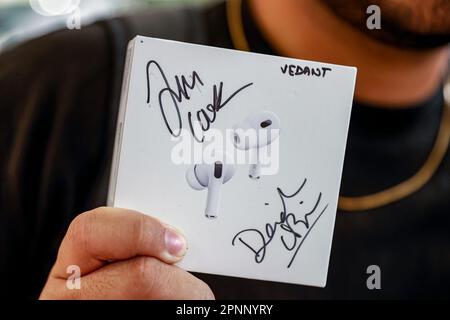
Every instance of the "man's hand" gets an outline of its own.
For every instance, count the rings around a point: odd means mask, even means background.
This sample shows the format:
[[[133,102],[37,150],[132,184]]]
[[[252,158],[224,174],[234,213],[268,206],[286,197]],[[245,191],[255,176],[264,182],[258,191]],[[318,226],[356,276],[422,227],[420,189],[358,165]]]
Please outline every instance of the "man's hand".
[[[57,260],[51,271],[46,284],[39,299],[214,299],[214,295],[206,284],[187,272],[171,264],[180,261],[186,252],[186,242],[184,238],[179,232],[156,219],[131,210],[103,207],[86,212],[80,215],[73,220],[59,249]],[[81,269],[80,289],[69,289],[66,285],[66,279],[70,276],[66,272],[69,265],[76,265]]]

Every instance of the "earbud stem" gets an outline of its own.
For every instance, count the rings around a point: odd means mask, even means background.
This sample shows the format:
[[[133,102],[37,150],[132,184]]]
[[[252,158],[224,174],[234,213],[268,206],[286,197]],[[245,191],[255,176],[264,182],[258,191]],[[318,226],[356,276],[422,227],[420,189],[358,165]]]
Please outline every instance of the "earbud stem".
[[[207,203],[205,211],[205,214],[207,218],[217,218],[218,214],[220,199],[221,192],[222,179],[218,179],[212,178],[210,182],[210,184],[208,188]]]
[[[250,164],[249,177],[252,179],[256,180],[260,178],[261,174],[261,167],[259,163],[255,164]]]
[[[249,170],[249,177],[252,179],[256,180],[260,178],[261,176],[260,154],[260,148],[258,148],[255,150],[256,154],[256,159],[255,164],[251,164]]]

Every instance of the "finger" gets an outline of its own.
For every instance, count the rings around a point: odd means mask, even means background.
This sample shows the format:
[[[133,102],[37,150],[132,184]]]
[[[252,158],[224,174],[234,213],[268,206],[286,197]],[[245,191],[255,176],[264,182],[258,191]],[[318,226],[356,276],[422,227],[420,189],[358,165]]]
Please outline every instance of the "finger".
[[[210,288],[204,282],[185,271],[175,266],[166,264],[157,259],[148,257],[138,257],[128,260],[115,262],[80,278],[80,290],[68,290],[63,279],[58,279],[48,282],[41,295],[40,299],[156,299],[170,299],[174,300],[189,299],[214,299],[214,296]]]
[[[83,276],[103,266],[108,261],[123,260],[138,256],[150,256],[155,257],[167,263],[174,263],[178,261],[184,256],[187,247],[185,238],[180,232],[156,219],[135,211],[125,209],[102,207],[79,215],[71,224],[65,237],[60,247],[57,260],[52,271],[56,277],[67,278],[66,268],[71,265],[77,265],[80,269]]]

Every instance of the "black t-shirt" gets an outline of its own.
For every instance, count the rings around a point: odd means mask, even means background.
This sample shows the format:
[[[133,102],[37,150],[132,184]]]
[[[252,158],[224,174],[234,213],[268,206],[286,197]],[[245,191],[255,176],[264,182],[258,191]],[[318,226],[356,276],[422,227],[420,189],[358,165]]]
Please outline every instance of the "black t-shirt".
[[[138,34],[221,47],[232,48],[226,17],[225,4],[141,12],[84,26],[80,31],[59,31],[24,44],[0,54],[0,279],[1,297],[37,297],[56,256],[59,244],[70,221],[79,213],[105,204],[126,46],[127,42]],[[450,297],[450,161],[448,151],[437,172],[422,189],[402,200],[380,208],[355,213],[337,212],[327,285],[326,289],[201,274],[196,274],[209,284],[218,298],[379,298]],[[416,173],[425,161],[435,141],[443,108],[442,87],[427,100],[405,109],[381,108],[354,102],[348,139],[341,189],[343,195],[361,195],[376,192],[403,181]],[[252,51],[275,54],[259,32],[248,10],[243,6],[244,26]],[[381,269],[381,290],[368,290],[366,286],[368,265],[378,265]]]

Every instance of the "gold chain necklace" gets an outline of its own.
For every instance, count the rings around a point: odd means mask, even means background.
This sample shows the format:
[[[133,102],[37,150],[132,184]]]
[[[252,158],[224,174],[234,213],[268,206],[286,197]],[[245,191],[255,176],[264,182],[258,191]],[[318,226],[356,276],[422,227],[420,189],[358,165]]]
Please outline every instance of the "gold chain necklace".
[[[378,208],[395,202],[405,198],[416,192],[429,182],[439,167],[447,151],[450,140],[450,81],[447,81],[444,90],[445,107],[443,107],[440,126],[433,148],[429,154],[427,159],[423,165],[413,176],[402,182],[386,189],[369,195],[350,197],[344,196],[340,196],[338,206],[340,210],[352,212],[368,210]],[[227,0],[227,18],[228,26],[232,42],[236,49],[244,51],[250,51],[250,47],[244,31],[242,16],[242,0]]]

